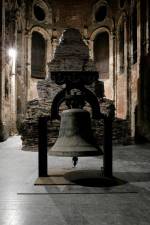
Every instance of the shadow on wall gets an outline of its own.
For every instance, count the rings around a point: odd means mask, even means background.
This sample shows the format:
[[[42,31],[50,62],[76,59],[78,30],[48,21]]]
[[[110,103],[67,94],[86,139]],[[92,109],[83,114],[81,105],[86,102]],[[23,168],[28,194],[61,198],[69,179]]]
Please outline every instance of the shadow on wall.
[[[4,141],[9,137],[8,128],[6,125],[1,122],[1,119],[0,121],[0,142]]]
[[[141,58],[140,70],[139,89],[139,105],[136,107],[135,112],[135,123],[136,133],[135,138],[136,142],[140,142],[142,143],[148,141],[149,143],[150,139],[150,53],[147,54],[147,55]]]

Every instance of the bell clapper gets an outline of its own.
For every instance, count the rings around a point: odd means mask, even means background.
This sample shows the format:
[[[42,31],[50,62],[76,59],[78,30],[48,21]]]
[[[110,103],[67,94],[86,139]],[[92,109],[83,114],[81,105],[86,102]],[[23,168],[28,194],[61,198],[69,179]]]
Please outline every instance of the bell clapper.
[[[78,158],[79,157],[76,156],[72,157],[73,167],[77,167],[76,166],[78,162]]]

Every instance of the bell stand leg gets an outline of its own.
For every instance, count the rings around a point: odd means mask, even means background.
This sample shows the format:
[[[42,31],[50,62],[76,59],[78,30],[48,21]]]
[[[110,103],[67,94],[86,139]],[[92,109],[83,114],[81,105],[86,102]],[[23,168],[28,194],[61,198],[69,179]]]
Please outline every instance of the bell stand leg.
[[[104,120],[104,153],[103,160],[104,172],[104,176],[107,177],[111,178],[113,176],[112,171],[112,119],[108,117],[105,117]]]
[[[38,142],[38,176],[41,177],[46,177],[48,176],[47,167],[47,117],[40,117],[39,120],[38,129],[39,133]]]

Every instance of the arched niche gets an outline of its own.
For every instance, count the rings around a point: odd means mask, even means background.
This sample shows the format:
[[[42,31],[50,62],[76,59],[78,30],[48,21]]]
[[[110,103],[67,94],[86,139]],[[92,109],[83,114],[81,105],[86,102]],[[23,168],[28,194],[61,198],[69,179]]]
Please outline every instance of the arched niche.
[[[93,44],[94,52],[94,59],[96,63],[96,66],[100,76],[100,79],[108,79],[109,77],[109,36],[108,32],[105,31],[97,34],[94,40],[94,46]]]
[[[36,31],[35,30],[32,34],[31,55],[31,77],[34,78],[39,78],[44,79],[46,75],[46,42],[44,38],[41,33],[40,33]]]
[[[93,31],[90,37],[89,46],[90,58],[93,59],[95,58],[94,53],[94,40],[96,40],[97,36],[98,35],[102,33],[108,33],[106,34],[107,36],[106,41],[108,44],[109,53],[109,57],[107,57],[107,61],[109,69],[109,70],[108,74],[105,74],[105,79],[100,73],[99,77],[100,81],[102,79],[104,83],[104,92],[106,97],[113,100],[114,98],[114,85],[113,87],[114,81],[114,76],[115,78],[114,69],[114,49],[115,45],[114,40],[115,40],[113,30],[113,23],[111,28],[107,26],[103,26],[98,28]],[[108,55],[108,52],[107,53]]]
[[[52,34],[51,30],[47,31],[47,30],[40,26],[33,26],[27,36],[27,38],[28,44],[27,42],[28,48],[28,57],[27,61],[28,65],[28,78],[32,77],[31,71],[32,59],[32,50],[33,44],[32,46],[33,33],[35,32],[40,34],[41,39],[45,40],[45,62],[46,78],[48,75],[48,63],[51,61],[52,57],[52,45],[51,40]]]

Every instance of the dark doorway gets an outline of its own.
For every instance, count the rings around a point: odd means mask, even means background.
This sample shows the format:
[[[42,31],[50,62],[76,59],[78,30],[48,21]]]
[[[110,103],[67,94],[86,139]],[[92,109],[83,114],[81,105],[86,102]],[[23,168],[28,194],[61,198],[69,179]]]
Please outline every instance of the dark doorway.
[[[106,32],[104,32],[97,35],[94,41],[94,57],[96,64],[97,69],[99,72],[101,80],[102,79],[108,79],[109,77],[109,34]]]
[[[32,45],[31,62],[31,76],[34,78],[45,78],[45,74],[46,74],[45,70],[46,62],[46,45],[45,40],[41,34],[37,32],[33,32],[32,35]]]

